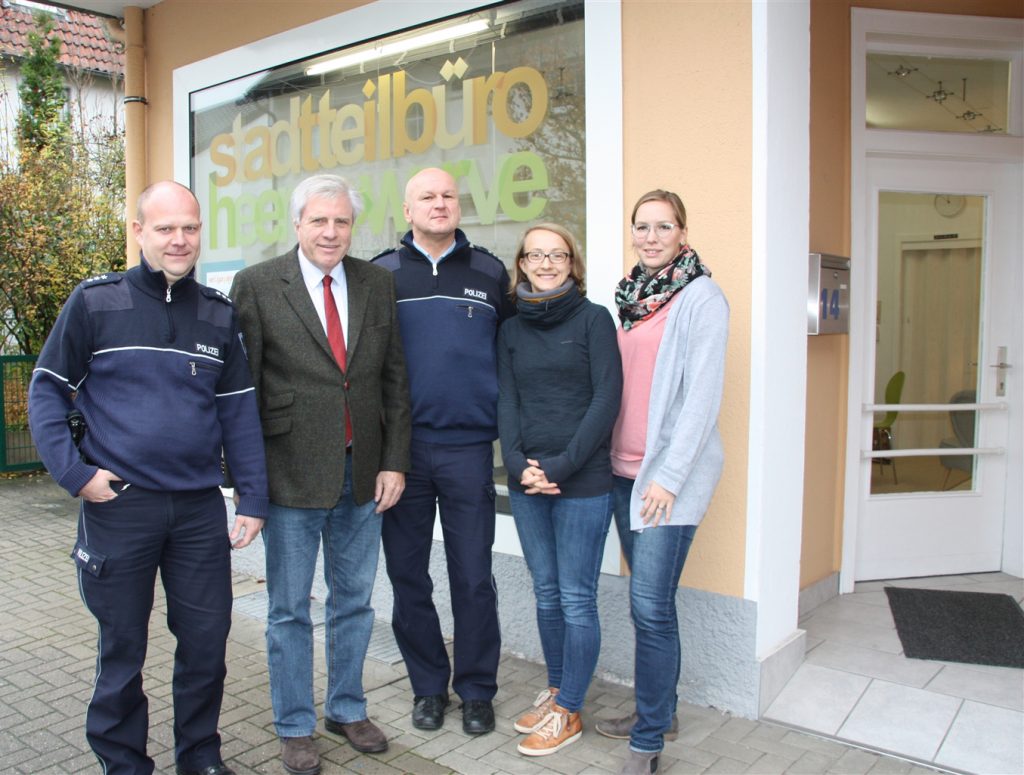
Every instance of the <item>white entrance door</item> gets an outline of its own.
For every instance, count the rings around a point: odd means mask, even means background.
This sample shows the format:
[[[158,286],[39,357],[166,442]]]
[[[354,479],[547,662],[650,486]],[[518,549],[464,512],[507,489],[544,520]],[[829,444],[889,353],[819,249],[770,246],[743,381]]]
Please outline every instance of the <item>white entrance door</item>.
[[[1020,363],[999,367],[1021,350],[1022,331],[1015,329],[1014,312],[1021,304],[1022,230],[1022,164],[876,158],[867,161],[868,222],[871,226],[863,291],[870,299],[858,324],[864,341],[861,405],[855,580],[980,572],[1000,570],[1006,537],[1019,535],[1021,515],[1007,512],[1007,486],[1020,486],[1020,472],[1007,472],[1008,446],[1013,446],[1010,422],[1020,423]]]

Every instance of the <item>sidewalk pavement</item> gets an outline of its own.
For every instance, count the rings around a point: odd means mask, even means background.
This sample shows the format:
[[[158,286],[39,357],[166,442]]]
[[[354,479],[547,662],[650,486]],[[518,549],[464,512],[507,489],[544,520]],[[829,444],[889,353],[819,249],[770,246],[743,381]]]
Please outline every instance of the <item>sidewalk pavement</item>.
[[[0,773],[71,773],[100,771],[84,737],[84,718],[95,667],[96,625],[79,598],[70,552],[76,531],[77,503],[43,474],[0,480],[0,668]],[[504,654],[500,665],[496,731],[476,738],[461,731],[461,715],[454,701],[443,731],[426,733],[410,726],[412,692],[386,623],[378,620],[364,672],[370,715],[390,739],[390,749],[382,755],[359,755],[342,739],[318,729],[317,738],[325,775],[358,773],[434,775],[444,773],[617,773],[626,753],[626,743],[602,737],[592,730],[596,720],[632,711],[632,689],[596,679],[588,694],[584,714],[585,733],[579,742],[554,755],[530,759],[517,753],[513,718],[529,706],[547,681],[543,666]],[[663,773],[784,773],[852,775],[856,773],[931,773],[927,768],[770,724],[735,718],[712,709],[686,705],[679,707],[681,733],[677,741],[667,743],[662,759]],[[270,710],[264,631],[265,591],[257,578],[236,572],[234,580],[236,602],[228,650],[228,677],[220,722],[224,759],[238,773],[283,773]],[[144,683],[150,702],[150,749],[159,773],[174,773],[170,676],[175,642],[165,626],[165,609],[159,583]],[[315,655],[317,697],[322,697],[326,681],[321,636]]]

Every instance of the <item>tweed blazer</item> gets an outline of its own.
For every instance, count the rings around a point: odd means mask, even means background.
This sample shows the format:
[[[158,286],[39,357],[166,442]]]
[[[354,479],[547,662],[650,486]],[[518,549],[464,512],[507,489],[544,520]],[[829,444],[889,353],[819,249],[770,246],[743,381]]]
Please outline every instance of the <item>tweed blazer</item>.
[[[356,502],[362,505],[373,498],[378,471],[408,471],[411,427],[408,382],[398,322],[393,277],[388,271],[351,256],[344,256],[348,306],[346,371],[342,373],[333,357],[327,337],[301,275],[297,246],[284,255],[244,269],[236,275],[230,294],[238,312],[258,401],[265,444],[270,500],[276,505],[297,508],[332,508],[342,495],[345,459],[344,410],[347,402],[352,424],[353,489]]]

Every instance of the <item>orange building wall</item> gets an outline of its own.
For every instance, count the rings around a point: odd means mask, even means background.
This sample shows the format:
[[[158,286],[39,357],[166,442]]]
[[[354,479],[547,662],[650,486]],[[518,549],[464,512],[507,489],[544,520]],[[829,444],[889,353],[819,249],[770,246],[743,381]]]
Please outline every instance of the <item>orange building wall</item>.
[[[1024,3],[1016,0],[811,0],[810,251],[850,256],[850,101],[851,11],[853,7],[920,12],[1015,18],[1024,18]],[[809,337],[803,531],[800,584],[802,589],[840,570],[842,543],[848,365],[848,337],[844,335]]]
[[[684,571],[683,585],[742,598],[744,581],[747,502],[747,450],[749,421],[752,192],[752,77],[751,6],[744,3],[716,3],[669,0],[624,0],[622,6],[623,42],[623,129],[624,167],[623,236],[628,236],[629,214],[636,199],[651,188],[665,188],[678,192],[687,208],[689,239],[725,292],[731,307],[730,334],[720,426],[726,454],[724,473],[707,516],[699,530]],[[624,270],[635,263],[628,242],[623,240]]]

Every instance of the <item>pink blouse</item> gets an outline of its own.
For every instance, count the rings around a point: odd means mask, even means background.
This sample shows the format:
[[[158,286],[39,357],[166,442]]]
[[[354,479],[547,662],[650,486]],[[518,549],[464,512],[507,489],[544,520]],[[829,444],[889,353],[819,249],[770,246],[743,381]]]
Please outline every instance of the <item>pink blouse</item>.
[[[613,475],[636,479],[645,453],[648,421],[649,401],[657,355],[666,324],[669,310],[679,294],[667,303],[651,317],[627,331],[620,328],[616,334],[622,361],[624,385],[620,411],[613,431],[611,445],[611,459]]]

